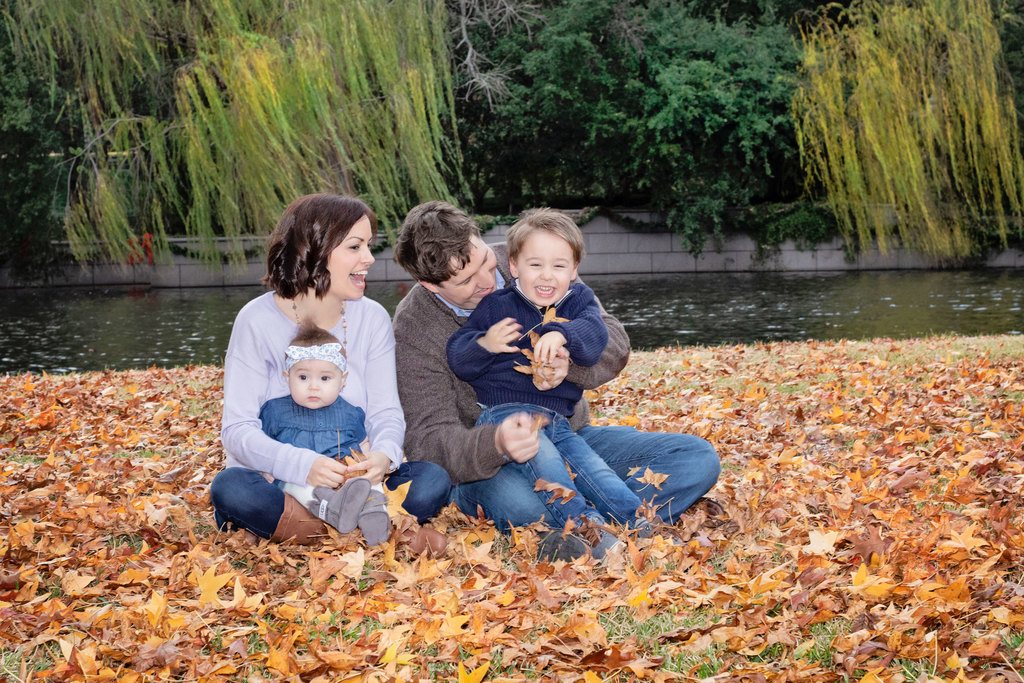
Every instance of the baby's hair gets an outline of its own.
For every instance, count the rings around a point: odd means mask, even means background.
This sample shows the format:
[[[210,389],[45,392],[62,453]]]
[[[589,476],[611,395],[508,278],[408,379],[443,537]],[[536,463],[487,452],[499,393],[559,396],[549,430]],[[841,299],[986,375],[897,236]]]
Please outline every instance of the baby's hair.
[[[340,343],[337,337],[322,328],[319,327],[310,321],[306,321],[301,324],[297,334],[289,344],[295,346],[306,347],[317,346],[330,343]]]
[[[518,256],[530,234],[537,231],[545,231],[562,239],[570,245],[574,261],[577,265],[581,262],[584,255],[584,242],[582,233],[572,218],[563,212],[548,208],[539,208],[525,213],[508,231],[506,235],[508,254],[510,260],[515,260]]]

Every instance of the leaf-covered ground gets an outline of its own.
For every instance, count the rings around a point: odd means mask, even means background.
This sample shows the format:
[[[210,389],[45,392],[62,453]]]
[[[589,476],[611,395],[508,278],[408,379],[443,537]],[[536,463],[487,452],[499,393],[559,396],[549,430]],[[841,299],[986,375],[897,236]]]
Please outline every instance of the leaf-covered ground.
[[[715,443],[723,458],[723,476],[713,495],[728,509],[733,523],[712,528],[699,513],[688,516],[673,534],[631,543],[623,563],[536,564],[532,530],[508,539],[450,509],[437,521],[451,541],[440,559],[415,558],[400,544],[367,549],[350,537],[335,537],[316,550],[247,542],[243,535],[213,530],[206,488],[224,458],[217,439],[221,371],[215,367],[0,378],[0,678],[70,680],[585,680],[1019,680],[1024,666],[1024,578],[1021,491],[1024,475],[1024,338],[996,337],[833,343],[789,343],[637,353],[621,379],[592,395],[598,422],[695,432]]]

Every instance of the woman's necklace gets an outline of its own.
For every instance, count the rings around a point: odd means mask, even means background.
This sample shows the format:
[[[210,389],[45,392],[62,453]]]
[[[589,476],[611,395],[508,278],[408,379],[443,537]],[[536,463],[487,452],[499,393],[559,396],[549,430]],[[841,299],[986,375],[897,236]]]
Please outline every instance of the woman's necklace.
[[[340,318],[342,329],[342,337],[341,342],[343,350],[347,350],[347,319],[345,314],[346,310],[345,302],[343,300],[341,307],[340,314]],[[300,328],[302,326],[302,322],[297,303],[295,299],[291,300],[291,307],[297,324]]]

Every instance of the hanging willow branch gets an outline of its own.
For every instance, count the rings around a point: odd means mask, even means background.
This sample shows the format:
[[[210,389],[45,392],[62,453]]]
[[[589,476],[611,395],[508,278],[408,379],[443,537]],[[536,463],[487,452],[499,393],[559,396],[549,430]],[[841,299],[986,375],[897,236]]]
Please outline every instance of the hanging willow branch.
[[[1011,218],[1020,218],[1024,201],[1024,171],[1011,89],[1001,78],[1000,41],[988,0],[934,0],[892,1],[863,0],[832,19],[825,17],[804,35],[803,81],[793,104],[799,147],[809,183],[821,182],[848,241],[855,235],[863,249],[875,241],[884,252],[897,231],[902,243],[942,261],[956,261],[977,252],[982,236],[993,227],[1005,246]]]
[[[62,0],[58,2],[8,0],[5,18],[21,54],[49,72],[54,83],[69,70],[81,99],[87,143],[73,162],[65,223],[72,250],[81,259],[102,254],[124,262],[142,233],[151,232],[157,250],[167,254],[167,235],[173,231],[198,238],[204,257],[219,259],[214,237],[227,236],[232,260],[243,258],[239,236],[268,233],[284,206],[297,195],[318,191],[357,193],[374,208],[390,236],[409,206],[423,198],[452,198],[445,178],[460,182],[444,3],[440,0],[322,2],[317,0],[202,0],[185,4],[175,0]]]

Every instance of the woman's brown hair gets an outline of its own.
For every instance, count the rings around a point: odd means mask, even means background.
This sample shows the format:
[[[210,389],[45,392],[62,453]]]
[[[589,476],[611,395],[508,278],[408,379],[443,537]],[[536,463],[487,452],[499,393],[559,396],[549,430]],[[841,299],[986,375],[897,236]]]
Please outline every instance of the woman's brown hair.
[[[282,298],[291,299],[313,288],[316,298],[321,298],[329,291],[331,284],[328,262],[331,253],[346,237],[354,224],[365,216],[370,221],[371,233],[375,236],[377,232],[377,219],[372,210],[361,200],[345,196],[325,193],[307,195],[297,198],[286,208],[269,238],[267,246],[267,273],[261,281]]]

